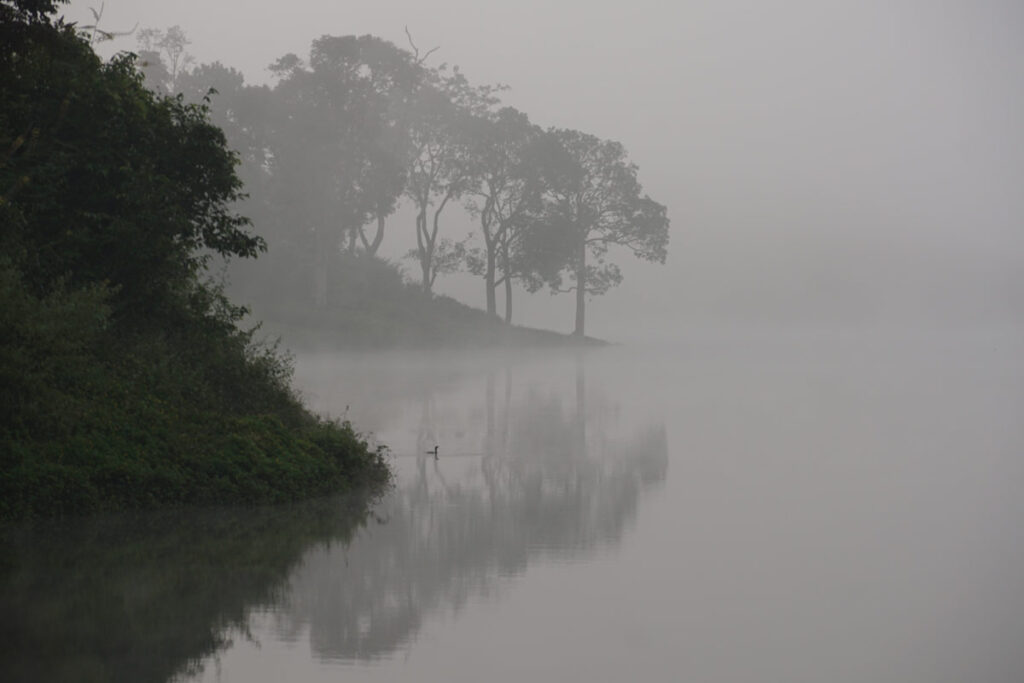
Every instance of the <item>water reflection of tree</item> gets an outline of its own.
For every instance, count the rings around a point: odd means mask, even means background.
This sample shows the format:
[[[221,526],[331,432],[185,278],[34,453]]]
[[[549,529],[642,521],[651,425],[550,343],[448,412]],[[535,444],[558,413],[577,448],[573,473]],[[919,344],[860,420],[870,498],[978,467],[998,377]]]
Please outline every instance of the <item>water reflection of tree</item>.
[[[485,375],[478,408],[462,416],[437,393],[423,390],[417,443],[423,442],[410,482],[393,492],[373,513],[384,523],[371,525],[371,532],[355,535],[367,518],[367,500],[355,498],[260,510],[174,512],[0,529],[0,681],[161,681],[195,671],[200,662],[226,647],[233,637],[243,637],[251,610],[266,607],[279,615],[278,627],[295,636],[308,628],[314,652],[323,657],[364,659],[387,655],[414,636],[430,613],[460,608],[472,596],[494,590],[496,578],[520,573],[530,561],[542,556],[576,557],[618,540],[632,518],[645,487],[664,479],[667,467],[665,433],[660,423],[636,430],[618,427],[616,404],[586,382],[579,365],[574,394],[536,388],[515,394],[513,367],[500,367]],[[469,458],[435,459],[422,453],[441,437],[458,435],[481,451]]]
[[[324,659],[371,659],[387,655],[415,636],[427,614],[446,609],[458,610],[471,596],[492,591],[496,577],[519,573],[538,556],[575,557],[620,539],[646,487],[664,479],[668,467],[664,426],[658,424],[620,434],[610,433],[612,405],[602,396],[587,393],[582,367],[578,367],[575,396],[534,389],[513,402],[509,388],[512,374],[506,368],[500,397],[498,372],[487,375],[483,400],[485,417],[476,477],[448,480],[445,472],[454,461],[420,456],[411,482],[392,493],[383,506],[387,523],[354,540],[351,546],[312,552],[292,579],[289,604],[279,611],[277,627],[290,634],[307,627],[314,652]]]
[[[354,497],[276,508],[175,512],[43,523],[4,530],[0,547],[0,681],[122,681],[162,683],[176,675],[195,671],[203,659],[226,646],[233,635],[244,634],[250,608],[279,601],[281,586],[300,558],[313,545],[327,541],[347,542],[368,516],[369,500]]]

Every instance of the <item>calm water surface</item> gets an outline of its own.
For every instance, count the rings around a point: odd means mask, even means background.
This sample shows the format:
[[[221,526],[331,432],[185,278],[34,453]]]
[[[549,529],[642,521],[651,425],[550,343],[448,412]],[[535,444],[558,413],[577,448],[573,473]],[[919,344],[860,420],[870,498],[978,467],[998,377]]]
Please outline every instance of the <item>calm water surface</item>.
[[[13,533],[3,574],[2,680],[368,681],[769,681],[1020,682],[1024,675],[1024,349],[1020,336],[977,334],[945,338],[808,336],[697,340],[659,348],[614,348],[578,354],[310,354],[298,358],[297,380],[316,409],[350,419],[390,448],[398,477],[394,491],[369,507],[357,497],[275,509],[180,513],[45,524]]]

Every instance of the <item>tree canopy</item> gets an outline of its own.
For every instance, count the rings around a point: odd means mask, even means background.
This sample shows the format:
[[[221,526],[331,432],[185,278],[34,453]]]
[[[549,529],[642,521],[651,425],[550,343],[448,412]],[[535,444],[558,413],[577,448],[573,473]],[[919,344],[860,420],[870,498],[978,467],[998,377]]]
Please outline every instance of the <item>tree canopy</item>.
[[[0,170],[1,199],[6,216],[0,235],[5,244],[32,252],[34,263],[26,274],[37,287],[65,275],[78,282],[105,281],[116,287],[123,304],[154,308],[180,283],[195,275],[210,251],[225,256],[252,257],[263,248],[263,240],[247,231],[250,222],[230,206],[243,196],[242,184],[235,173],[236,155],[228,149],[223,131],[206,120],[206,106],[157,95],[144,87],[131,54],[121,54],[104,64],[71,26],[55,25],[50,33],[26,33],[16,46],[0,83],[0,148],[6,151]]]
[[[576,313],[574,335],[584,335],[586,294],[599,295],[621,282],[621,273],[618,266],[607,259],[612,246],[623,247],[639,258],[662,263],[666,260],[669,224],[666,207],[645,196],[637,179],[637,166],[629,161],[625,149],[620,143],[605,140],[574,130],[554,129],[549,132],[548,175],[543,213],[547,226],[561,232],[571,249],[564,270],[570,285],[563,288],[560,277],[551,284],[554,290],[576,292]]]
[[[240,172],[255,198],[244,205],[273,249],[263,266],[299,274],[289,287],[315,310],[324,311],[347,294],[336,290],[354,256],[376,257],[384,240],[386,221],[404,201],[413,214],[415,246],[407,255],[417,266],[419,287],[429,295],[438,276],[457,270],[468,271],[482,278],[487,312],[497,316],[497,289],[504,287],[504,318],[512,322],[513,283],[532,293],[547,285],[552,292],[577,292],[576,334],[583,335],[586,298],[602,294],[622,280],[617,258],[624,252],[655,263],[665,261],[669,227],[666,208],[645,195],[623,145],[574,130],[542,129],[527,114],[501,103],[502,86],[472,84],[458,67],[431,66],[411,41],[409,50],[370,35],[322,36],[312,42],[307,60],[287,53],[270,66],[277,79],[273,87],[245,85],[241,74],[217,63],[190,67],[179,49],[188,39],[173,29],[145,33],[143,47],[164,46],[147,68],[159,89],[172,82],[185,94],[185,101],[198,102],[212,87],[210,117],[227,131],[227,138],[244,163]],[[451,212],[462,206],[479,227],[471,236],[456,240],[445,227]]]

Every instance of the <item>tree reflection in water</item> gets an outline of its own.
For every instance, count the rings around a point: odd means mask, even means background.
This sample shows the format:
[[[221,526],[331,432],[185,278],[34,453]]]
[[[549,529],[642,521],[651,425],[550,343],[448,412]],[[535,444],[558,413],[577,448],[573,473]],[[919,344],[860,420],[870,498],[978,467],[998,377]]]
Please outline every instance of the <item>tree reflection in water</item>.
[[[431,374],[405,395],[405,404],[372,399],[398,417],[398,429],[413,428],[417,458],[395,460],[405,471],[397,487],[372,509],[368,497],[350,497],[275,508],[170,512],[42,523],[2,529],[0,551],[0,681],[163,681],[191,676],[235,639],[254,637],[247,629],[253,612],[270,613],[279,638],[309,638],[315,656],[326,659],[367,660],[388,655],[412,639],[430,614],[459,609],[473,596],[494,592],[498,578],[522,572],[532,560],[543,557],[578,558],[618,540],[635,513],[642,492],[666,477],[667,457],[664,424],[619,421],[620,406],[585,381],[583,361],[576,362],[574,383],[561,388],[522,379],[519,366],[437,368],[443,381],[431,384]],[[440,462],[423,452],[440,441]]]
[[[492,592],[497,578],[520,573],[537,557],[577,558],[599,547],[617,542],[634,514],[643,490],[665,478],[668,460],[664,424],[616,430],[619,407],[606,396],[587,389],[584,362],[576,362],[575,391],[565,392],[532,385],[513,399],[513,367],[487,373],[483,381],[482,416],[475,409],[462,413],[462,425],[437,425],[434,419],[443,397],[424,395],[414,454],[419,455],[444,432],[466,435],[459,443],[482,445],[481,452],[447,454],[442,444],[441,459],[420,455],[403,483],[385,499],[379,511],[387,523],[359,536],[347,547],[323,548],[310,553],[290,581],[289,598],[272,618],[279,637],[296,640],[307,629],[314,654],[324,659],[367,660],[387,656],[415,636],[428,614],[448,609],[457,611],[473,596]],[[444,417],[449,423],[459,412],[449,410]]]

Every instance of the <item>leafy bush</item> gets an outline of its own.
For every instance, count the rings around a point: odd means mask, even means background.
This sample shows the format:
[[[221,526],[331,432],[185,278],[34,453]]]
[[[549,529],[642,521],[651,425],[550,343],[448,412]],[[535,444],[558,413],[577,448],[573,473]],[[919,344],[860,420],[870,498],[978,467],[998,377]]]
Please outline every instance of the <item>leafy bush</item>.
[[[349,424],[323,420],[306,412],[289,387],[289,361],[270,348],[252,343],[251,334],[226,324],[223,310],[180,320],[172,334],[162,330],[130,331],[109,319],[108,292],[102,285],[73,290],[59,285],[41,299],[28,291],[9,259],[0,260],[0,379],[10,390],[2,393],[0,516],[55,515],[102,509],[142,508],[171,504],[253,503],[289,501],[387,481],[389,473],[381,453],[372,450]]]

